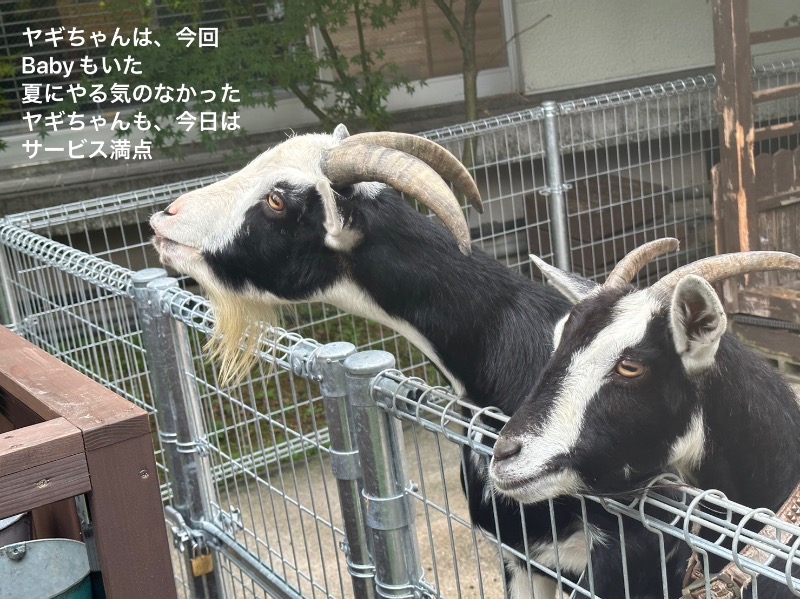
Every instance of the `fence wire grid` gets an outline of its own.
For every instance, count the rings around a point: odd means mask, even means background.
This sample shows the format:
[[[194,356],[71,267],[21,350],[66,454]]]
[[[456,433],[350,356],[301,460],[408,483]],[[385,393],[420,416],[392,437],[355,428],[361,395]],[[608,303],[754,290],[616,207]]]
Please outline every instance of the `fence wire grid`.
[[[161,294],[158,309],[182,329],[188,354],[180,377],[198,407],[199,434],[191,448],[211,472],[208,523],[230,540],[214,547],[221,594],[230,597],[294,596],[353,597],[352,575],[368,577],[368,570],[358,570],[337,492],[340,481],[332,472],[331,431],[314,366],[315,355],[330,341],[350,342],[358,351],[383,350],[396,357],[396,368],[380,374],[373,386],[373,398],[403,432],[408,497],[416,512],[416,535],[422,572],[416,596],[490,598],[504,595],[503,548],[471,527],[458,473],[462,445],[489,454],[470,432],[492,437],[504,418],[484,413],[484,423],[463,415],[475,409],[438,386],[446,383],[421,352],[392,330],[325,305],[305,304],[286,309],[265,342],[261,361],[240,384],[221,386],[216,366],[205,358],[203,347],[214,324],[210,305],[188,279],[180,279]],[[718,157],[713,75],[709,75],[558,104],[555,113],[561,181],[548,180],[546,114],[541,108],[422,133],[460,156],[473,155],[471,170],[485,201],[484,215],[469,214],[474,242],[490,255],[527,276],[535,276],[529,265],[529,252],[553,261],[553,234],[548,198],[560,192],[565,206],[569,259],[573,271],[600,281],[619,258],[643,242],[668,235],[680,238],[681,251],[652,263],[640,278],[646,284],[673,268],[714,253],[710,169]],[[150,412],[164,504],[174,507],[178,480],[173,479],[164,453],[171,433],[160,429],[141,314],[132,298],[135,273],[160,266],[149,241],[148,217],[182,193],[221,179],[219,175],[10,216],[0,222],[0,269],[9,322],[16,332]],[[639,522],[660,539],[662,561],[672,538],[684,541],[702,553],[731,557],[730,550],[692,534],[692,524],[701,523],[728,540],[738,535],[783,561],[800,566],[797,546],[769,540],[741,527],[744,515],[796,535],[800,530],[732,502],[719,493],[685,488],[679,497],[660,495],[655,487],[633,504],[602,501],[621,523]],[[799,82],[800,62],[790,61],[755,68],[756,85]],[[205,596],[192,577],[185,558],[176,550],[173,561],[181,597]],[[800,112],[795,98],[762,106],[759,119],[774,124]],[[798,595],[800,582],[775,567],[750,565],[767,578],[784,582]],[[557,576],[559,572],[533,560],[528,573]],[[565,581],[565,591],[580,597],[589,593]]]

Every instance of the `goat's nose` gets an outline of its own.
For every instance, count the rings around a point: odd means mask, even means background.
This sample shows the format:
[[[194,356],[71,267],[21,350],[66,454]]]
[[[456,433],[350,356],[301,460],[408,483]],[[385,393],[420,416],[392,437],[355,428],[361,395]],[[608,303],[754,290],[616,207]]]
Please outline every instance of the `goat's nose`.
[[[181,210],[183,205],[187,202],[188,198],[186,194],[180,196],[165,209],[164,212],[171,215],[176,215]]]
[[[522,448],[522,443],[513,439],[508,439],[504,437],[500,437],[495,444],[494,447],[493,453],[495,461],[502,461],[519,454]]]

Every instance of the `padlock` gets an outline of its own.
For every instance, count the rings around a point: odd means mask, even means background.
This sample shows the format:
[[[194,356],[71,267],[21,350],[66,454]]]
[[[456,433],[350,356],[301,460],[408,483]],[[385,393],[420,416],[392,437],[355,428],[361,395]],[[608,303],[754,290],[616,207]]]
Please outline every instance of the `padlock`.
[[[213,559],[211,553],[203,553],[191,559],[191,567],[193,576],[196,577],[203,576],[211,573],[214,569]]]

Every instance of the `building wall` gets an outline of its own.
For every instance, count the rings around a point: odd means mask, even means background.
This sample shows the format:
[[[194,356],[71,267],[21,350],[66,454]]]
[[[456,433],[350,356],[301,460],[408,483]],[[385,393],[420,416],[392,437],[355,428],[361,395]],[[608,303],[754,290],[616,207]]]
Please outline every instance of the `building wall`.
[[[712,7],[714,2],[703,0],[514,0],[518,50],[521,93],[534,93],[704,67],[713,70],[714,58]],[[751,3],[750,16],[751,30],[758,30],[782,26],[789,17],[800,12],[797,0],[758,0]],[[791,49],[791,42],[755,48],[753,53],[765,60],[770,60]],[[541,20],[540,24],[525,30]]]

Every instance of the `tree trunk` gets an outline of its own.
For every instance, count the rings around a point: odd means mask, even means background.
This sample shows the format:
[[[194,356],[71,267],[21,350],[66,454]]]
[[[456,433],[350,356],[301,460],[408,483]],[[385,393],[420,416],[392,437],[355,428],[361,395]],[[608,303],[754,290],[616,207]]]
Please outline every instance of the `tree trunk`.
[[[476,57],[476,14],[481,0],[466,0],[463,25],[463,34],[460,39],[463,58],[463,84],[465,107],[465,114],[467,121],[477,120],[477,101],[478,97],[477,84],[478,67]]]

